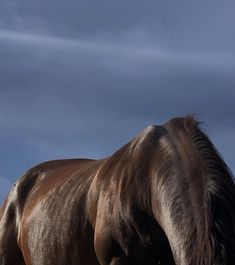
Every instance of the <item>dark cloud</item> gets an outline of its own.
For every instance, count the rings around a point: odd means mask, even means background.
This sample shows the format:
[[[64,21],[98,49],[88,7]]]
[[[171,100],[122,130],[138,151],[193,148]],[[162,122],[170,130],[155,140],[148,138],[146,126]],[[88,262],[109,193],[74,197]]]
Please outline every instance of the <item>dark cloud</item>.
[[[82,156],[99,158],[110,154],[149,124],[160,124],[174,116],[180,116],[189,113],[198,113],[200,119],[208,124],[208,132],[230,166],[235,169],[234,151],[235,119],[235,81],[234,18],[232,10],[235,6],[233,1],[184,1],[180,4],[167,1],[162,2],[156,1],[103,1],[99,2],[81,1],[44,1],[36,2],[21,0],[23,1],[2,1],[0,12],[0,140],[1,145],[0,156],[5,165],[0,168],[0,175],[12,181],[30,166],[43,160],[65,157],[75,157]]]
[[[62,0],[58,1],[53,0],[49,1],[44,0],[40,1],[23,0],[19,1],[15,0],[11,1],[3,0],[1,6],[1,15],[0,26],[5,29],[10,29],[28,32],[34,32],[57,35],[57,36],[84,37],[95,36],[103,38],[112,38],[117,37],[117,40],[124,36],[126,40],[133,41],[151,41],[152,45],[160,42],[172,48],[183,49],[234,50],[235,44],[235,31],[234,26],[235,20],[234,15],[235,5],[234,1],[230,0],[223,1],[219,0],[193,1],[183,0],[175,2],[167,0],[163,1],[146,0],[146,1],[134,0],[126,0],[116,1],[112,0],[92,1],[86,0],[80,1],[70,0],[66,1]],[[136,32],[142,32],[142,38],[136,40],[135,37]]]
[[[25,101],[29,98],[28,107],[40,108],[41,101],[45,100],[40,113],[50,113],[50,101],[57,106],[69,104],[71,115],[76,112],[88,115],[93,112],[95,108],[99,109],[97,115],[117,117],[123,117],[127,115],[134,119],[147,118],[152,113],[154,119],[157,112],[161,116],[165,113],[183,113],[188,110],[198,113],[206,113],[208,118],[229,122],[233,120],[235,109],[233,108],[234,96],[233,90],[235,81],[233,73],[235,69],[235,56],[213,54],[172,52],[156,48],[140,47],[115,45],[111,43],[89,42],[49,38],[31,37],[27,35],[13,35],[18,47],[9,49],[12,41],[9,37],[1,47],[1,57],[5,59],[5,64],[2,70],[1,87],[6,89],[2,96],[2,107],[7,102],[4,97],[10,98],[18,104],[22,103],[21,109],[26,110]],[[22,93],[14,93],[17,88]],[[7,63],[7,57],[12,58]]]

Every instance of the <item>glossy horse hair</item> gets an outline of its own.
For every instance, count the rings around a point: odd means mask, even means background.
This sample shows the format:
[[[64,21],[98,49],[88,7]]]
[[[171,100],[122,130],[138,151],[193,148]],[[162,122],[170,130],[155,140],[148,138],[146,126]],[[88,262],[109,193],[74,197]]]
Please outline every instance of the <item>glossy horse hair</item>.
[[[148,265],[235,265],[235,186],[233,175],[208,137],[201,128],[201,124],[191,115],[181,118],[174,118],[162,126],[154,125],[148,127],[111,156],[101,160],[77,159],[50,161],[36,166],[28,171],[15,183],[0,210],[0,265]]]
[[[204,230],[198,231],[201,232],[199,244],[194,251],[193,264],[212,264],[216,265],[225,264],[233,264],[235,261],[235,196],[234,179],[231,172],[212,143],[200,128],[199,123],[192,117],[187,117],[184,123],[187,131],[191,138],[194,149],[200,164],[203,178],[203,184],[205,188],[203,196],[203,203],[205,210]],[[201,248],[197,249],[199,245]]]
[[[188,116],[183,119],[179,118],[173,119],[163,126],[167,129],[167,140],[161,143],[161,149],[157,152],[161,154],[161,162],[155,170],[157,193],[152,192],[160,203],[162,210],[159,215],[155,214],[156,218],[167,235],[176,264],[199,265],[211,265],[234,264],[235,260],[235,188],[234,179],[231,172],[210,140],[200,127],[200,123],[192,116]]]

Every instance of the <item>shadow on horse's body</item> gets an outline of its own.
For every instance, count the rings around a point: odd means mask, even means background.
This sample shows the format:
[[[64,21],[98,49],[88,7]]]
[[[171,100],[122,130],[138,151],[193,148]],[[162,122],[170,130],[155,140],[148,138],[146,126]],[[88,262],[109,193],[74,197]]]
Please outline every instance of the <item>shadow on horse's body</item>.
[[[23,175],[11,190],[0,212],[0,265],[106,265],[175,265],[231,265],[235,263],[235,186],[231,174],[207,137],[200,129],[197,122],[189,116],[184,118],[173,119],[163,126],[150,126],[110,157],[102,160],[79,159],[51,161],[36,166]]]

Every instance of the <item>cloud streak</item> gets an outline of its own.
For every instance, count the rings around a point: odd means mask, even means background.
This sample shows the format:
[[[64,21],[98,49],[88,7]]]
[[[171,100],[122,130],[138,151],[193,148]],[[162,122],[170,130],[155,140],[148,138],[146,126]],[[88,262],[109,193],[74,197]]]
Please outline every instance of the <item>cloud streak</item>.
[[[115,45],[114,40],[107,43],[95,40],[87,40],[89,41],[75,39],[63,38],[48,36],[28,34],[16,32],[0,30],[0,39],[4,41],[18,42],[22,43],[26,45],[32,45],[43,46],[40,48],[44,49],[44,45],[49,48],[69,49],[92,52],[93,51],[97,53],[114,54],[120,56],[136,58],[151,60],[160,60],[172,63],[188,64],[201,65],[206,65],[212,67],[218,65],[230,67],[235,67],[235,54],[230,54],[223,53],[219,54],[217,53],[203,52],[197,52],[193,51],[189,52],[176,51],[170,50],[154,47],[150,45],[146,47],[139,47],[135,44],[133,45],[129,44],[127,45],[120,43]]]

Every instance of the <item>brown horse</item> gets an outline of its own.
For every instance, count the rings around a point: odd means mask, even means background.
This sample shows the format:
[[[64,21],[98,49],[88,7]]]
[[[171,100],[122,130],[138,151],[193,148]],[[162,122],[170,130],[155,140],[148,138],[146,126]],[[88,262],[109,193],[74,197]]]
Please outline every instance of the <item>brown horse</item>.
[[[232,174],[196,120],[190,116],[183,118],[176,118],[161,126],[150,126],[111,156],[102,160],[79,159],[52,161],[41,164],[33,168],[23,175],[12,188],[1,210],[0,217],[0,265],[155,265],[159,264],[172,265],[235,265],[235,185]]]

